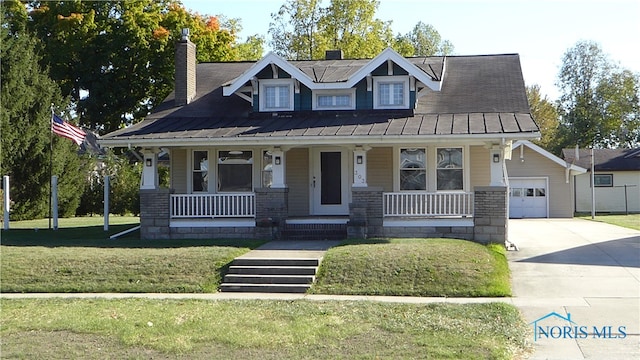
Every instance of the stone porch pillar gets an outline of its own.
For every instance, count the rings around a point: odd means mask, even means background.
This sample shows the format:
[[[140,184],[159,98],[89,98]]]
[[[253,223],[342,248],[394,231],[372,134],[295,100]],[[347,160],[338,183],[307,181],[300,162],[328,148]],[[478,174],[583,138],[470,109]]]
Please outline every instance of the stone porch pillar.
[[[383,191],[381,187],[352,187],[352,202],[349,207],[350,218],[347,224],[347,232],[349,238],[364,238],[381,237],[384,235],[383,226]]]
[[[142,240],[171,239],[170,224],[170,198],[171,190],[164,188],[159,188],[155,189],[140,189],[140,236]]]
[[[267,237],[273,240],[280,239],[282,230],[288,216],[288,198],[289,188],[258,188],[254,190],[255,194],[256,208],[256,224],[260,237]]]
[[[486,187],[474,187],[474,241],[482,243],[504,243],[508,238],[508,188],[505,186],[490,186]]]

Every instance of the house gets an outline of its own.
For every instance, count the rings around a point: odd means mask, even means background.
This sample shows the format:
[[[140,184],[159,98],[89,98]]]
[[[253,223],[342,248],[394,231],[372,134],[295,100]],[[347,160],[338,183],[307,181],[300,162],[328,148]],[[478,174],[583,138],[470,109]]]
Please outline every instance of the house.
[[[393,237],[439,236],[500,242],[507,238],[507,194],[504,158],[510,156],[512,142],[541,136],[529,111],[518,54],[406,58],[388,48],[373,59],[343,59],[341,51],[328,51],[326,60],[288,61],[272,53],[255,62],[211,63],[195,64],[195,48],[186,31],[177,45],[175,91],[140,123],[103,136],[102,146],[141,148],[145,159],[141,189],[141,237],[150,238],[238,237],[273,238],[310,237],[331,230],[336,237]],[[171,189],[158,188],[157,157],[162,150],[170,152]]]
[[[593,156],[594,160],[595,208],[596,212],[624,213],[640,213],[640,148],[634,149],[593,149]],[[567,162],[578,165],[587,169],[588,173],[575,177],[575,206],[576,212],[591,212],[592,206],[591,149],[563,149],[563,157]]]
[[[509,218],[568,218],[573,217],[575,211],[574,206],[574,182],[577,175],[586,173],[586,169],[577,165],[569,163],[527,140],[518,140],[512,144],[512,158],[506,162],[509,186]]]

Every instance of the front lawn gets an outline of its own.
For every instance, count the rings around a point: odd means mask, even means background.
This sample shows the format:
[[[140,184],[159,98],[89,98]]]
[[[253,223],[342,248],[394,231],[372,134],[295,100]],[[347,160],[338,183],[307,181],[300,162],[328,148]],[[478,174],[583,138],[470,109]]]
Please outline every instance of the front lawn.
[[[94,359],[113,358],[194,359],[376,359],[381,358],[426,359],[511,359],[528,351],[528,327],[515,307],[502,303],[461,305],[443,304],[427,305],[329,301],[222,301],[129,299],[113,300],[30,299],[12,300],[2,299],[2,326],[1,330],[3,358]]]
[[[60,228],[56,231],[46,229],[47,219],[23,222],[13,222],[11,230],[2,232],[2,243],[0,257],[0,292],[216,292],[228,265],[235,258],[264,243],[259,241],[243,240],[139,240],[137,233],[113,240],[109,240],[109,235],[135,226],[138,218],[118,219],[108,232],[103,232],[102,218],[88,218],[60,219]],[[44,229],[34,230],[43,225]]]
[[[510,296],[510,275],[503,245],[493,245],[485,246],[469,241],[450,239],[395,239],[367,242],[357,241],[330,249],[324,257],[316,283],[312,289],[312,293],[325,294],[377,295],[474,297],[493,296]]]
[[[593,220],[633,229],[640,231],[640,214],[631,214],[627,215],[621,214],[614,215],[606,214],[597,214]],[[578,217],[583,219],[592,220],[590,214],[579,214]]]

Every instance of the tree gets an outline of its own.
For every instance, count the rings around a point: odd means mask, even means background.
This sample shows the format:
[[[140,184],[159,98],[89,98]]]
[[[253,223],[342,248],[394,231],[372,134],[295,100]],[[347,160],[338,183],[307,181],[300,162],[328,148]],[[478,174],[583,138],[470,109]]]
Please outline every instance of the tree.
[[[323,10],[320,6],[321,1],[317,0],[289,0],[282,5],[277,13],[271,13],[272,21],[269,26],[269,33],[271,37],[270,43],[275,53],[289,59],[300,60],[317,58],[319,44],[317,23],[319,22],[322,16]]]
[[[527,97],[532,115],[540,129],[541,137],[542,138],[533,142],[544,148],[551,148],[556,139],[559,122],[559,116],[556,106],[545,96],[541,94],[539,85],[533,85],[526,88]]]
[[[634,74],[628,70],[621,70],[613,73],[601,81],[596,88],[596,96],[604,123],[607,127],[600,130],[611,135],[603,139],[602,145],[606,147],[635,147],[640,145],[640,74]]]
[[[391,29],[391,22],[384,22],[374,17],[379,4],[378,0],[332,0],[329,5],[324,11],[318,25],[321,34],[320,51],[320,56],[324,56],[324,50],[337,49],[342,50],[346,58],[369,58],[378,54],[393,43],[393,35]]]
[[[269,32],[271,37],[270,44],[277,54],[288,59],[300,60],[311,59],[323,59],[326,50],[337,49],[342,50],[345,58],[371,58],[377,55],[387,47],[391,47],[404,56],[428,56],[438,54],[449,54],[453,52],[453,46],[449,41],[443,40],[433,26],[419,22],[411,33],[394,37],[391,30],[391,22],[385,22],[374,17],[380,2],[376,0],[331,0],[327,7],[322,7],[320,0],[287,0],[272,17],[273,21],[270,25]]]
[[[198,61],[215,61],[236,60],[236,52],[233,46],[235,39],[234,29],[225,29],[219,18],[211,16],[204,17],[187,11],[175,0],[141,0],[137,1],[73,1],[31,2],[29,27],[46,45],[42,64],[49,67],[51,76],[60,86],[64,95],[69,95],[82,124],[101,133],[112,131],[142,119],[155,106],[164,100],[173,87],[174,63],[174,44],[180,36],[180,29],[187,27],[191,29],[191,38],[196,44],[198,51]]]
[[[256,61],[262,58],[264,50],[264,44],[265,40],[263,36],[257,34],[248,37],[245,43],[238,44],[236,47],[238,54],[238,60],[251,61]]]
[[[413,56],[449,55],[454,52],[453,44],[447,40],[442,40],[441,36],[437,30],[433,26],[419,21],[415,26],[412,31],[404,36],[399,36],[399,38],[404,40],[413,46],[414,50]]]
[[[563,147],[573,146],[588,147],[615,147],[638,144],[638,121],[639,75],[620,68],[611,62],[597,43],[589,41],[581,41],[565,53],[558,80],[561,92],[559,109],[561,116],[556,152]]]
[[[49,156],[53,154],[53,174],[59,176],[59,214],[64,217],[74,213],[84,186],[80,160],[77,154],[78,146],[69,140],[51,136],[50,126],[51,116],[51,104],[56,109],[67,109],[68,101],[61,96],[59,86],[48,77],[46,69],[39,66],[40,57],[37,52],[41,47],[39,41],[26,30],[26,12],[23,6],[17,2],[7,1],[1,3],[2,26],[0,27],[1,67],[0,81],[2,85],[0,99],[1,152],[2,156],[0,168],[1,174],[10,176],[12,207],[12,219],[17,220],[40,218],[48,216],[49,192]]]

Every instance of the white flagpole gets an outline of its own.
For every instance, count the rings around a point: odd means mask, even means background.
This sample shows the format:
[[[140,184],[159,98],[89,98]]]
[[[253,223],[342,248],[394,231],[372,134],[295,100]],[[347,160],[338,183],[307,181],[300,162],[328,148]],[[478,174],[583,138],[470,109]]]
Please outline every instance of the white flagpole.
[[[594,169],[595,167],[594,150],[592,145],[591,152],[591,178],[592,190],[592,201],[591,218],[595,220],[595,174]]]

